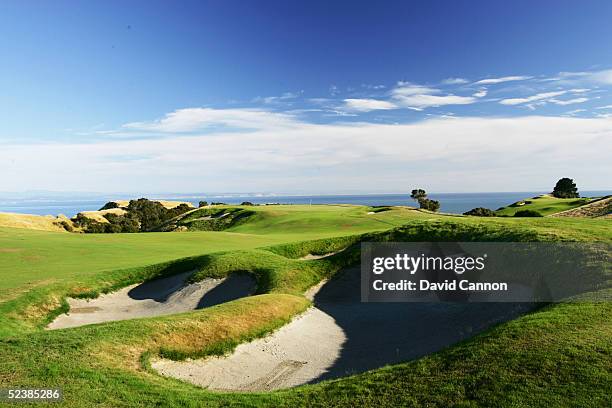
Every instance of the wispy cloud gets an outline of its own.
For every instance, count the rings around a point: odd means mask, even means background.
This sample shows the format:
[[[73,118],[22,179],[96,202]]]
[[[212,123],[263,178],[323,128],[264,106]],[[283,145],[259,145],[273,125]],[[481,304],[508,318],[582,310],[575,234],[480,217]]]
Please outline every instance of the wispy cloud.
[[[344,99],[345,107],[346,109],[363,112],[367,112],[375,110],[387,110],[396,109],[399,107],[397,105],[391,102],[382,100],[370,99]]]
[[[531,102],[536,101],[553,98],[557,96],[563,95],[567,93],[567,91],[557,91],[553,92],[547,92],[541,93],[526,97],[520,98],[513,98],[503,99],[498,103],[505,105],[514,105],[523,104]]]
[[[461,78],[448,78],[444,80],[441,83],[445,85],[458,85],[465,84],[469,82],[467,79]]]
[[[288,114],[256,109],[225,109],[203,108],[189,108],[177,110],[167,114],[161,119],[149,122],[131,122],[122,126],[123,131],[128,130],[167,133],[178,133],[199,131],[213,127],[223,127],[245,129],[265,129],[291,126],[295,124],[295,118]]]
[[[480,90],[474,93],[473,94],[472,96],[479,98],[481,98],[487,95],[488,91],[485,89],[480,89]]]
[[[477,99],[472,96],[460,96],[452,94],[444,94],[438,89],[413,84],[404,82],[399,82],[397,86],[392,90],[391,95],[393,100],[397,105],[413,109],[423,109],[429,107],[437,107],[447,105],[464,105],[474,103]]]
[[[557,81],[561,83],[567,83],[569,84],[584,83],[606,85],[612,85],[612,69],[606,69],[608,70],[589,71],[567,72],[561,72],[554,77],[546,78],[543,81]]]
[[[303,93],[303,91],[298,92],[286,92],[279,96],[255,97],[252,102],[262,102],[266,104],[272,104],[284,101],[295,99],[300,97]]]
[[[579,113],[586,112],[586,109],[574,109],[576,110],[569,111],[564,114],[566,115],[573,116]]]
[[[534,77],[530,76],[506,76],[504,77],[492,78],[488,78],[477,81],[475,84],[482,85],[491,84],[495,84],[514,81],[521,81],[531,79]]]
[[[587,102],[590,99],[585,97],[580,97],[582,98],[577,98],[566,100],[564,100],[550,99],[550,102],[559,105],[563,106]]]

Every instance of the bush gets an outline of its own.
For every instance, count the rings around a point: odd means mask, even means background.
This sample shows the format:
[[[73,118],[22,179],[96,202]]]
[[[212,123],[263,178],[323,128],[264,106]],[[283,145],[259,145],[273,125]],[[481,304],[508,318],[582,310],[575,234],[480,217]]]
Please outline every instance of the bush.
[[[103,210],[110,209],[119,208],[119,205],[115,202],[110,201],[112,202],[107,202],[101,209],[100,207],[100,211]]]
[[[517,211],[514,215],[514,217],[543,217],[543,215],[537,211],[533,210],[519,210],[521,211]]]
[[[198,207],[200,208],[208,206],[208,205],[207,201],[199,201]]]
[[[428,211],[436,212],[440,209],[440,205],[439,201],[423,198],[425,199],[421,199],[418,201],[421,209],[430,210]]]
[[[470,210],[462,214],[465,214],[463,215],[474,216],[487,217],[496,216],[495,212],[487,208],[482,207],[478,207]]]
[[[253,203],[248,201],[245,201],[240,204],[242,206],[254,206],[254,204]]]

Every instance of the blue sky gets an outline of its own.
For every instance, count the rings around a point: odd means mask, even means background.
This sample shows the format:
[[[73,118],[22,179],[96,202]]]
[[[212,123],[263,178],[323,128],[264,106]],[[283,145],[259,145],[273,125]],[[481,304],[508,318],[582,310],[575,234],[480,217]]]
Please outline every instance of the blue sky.
[[[417,2],[218,1],[206,2],[45,2],[3,1],[0,5],[0,169],[9,177],[0,190],[50,189],[55,190],[158,192],[257,191],[288,193],[403,192],[417,184],[434,191],[501,191],[546,189],[559,177],[572,176],[586,189],[609,189],[612,118],[612,5],[609,1]]]

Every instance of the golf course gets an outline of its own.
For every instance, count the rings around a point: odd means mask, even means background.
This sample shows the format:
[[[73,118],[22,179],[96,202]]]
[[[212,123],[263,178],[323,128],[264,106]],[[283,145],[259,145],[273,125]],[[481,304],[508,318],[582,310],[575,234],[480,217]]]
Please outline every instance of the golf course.
[[[608,218],[548,217],[476,217],[434,213],[407,207],[375,207],[344,205],[274,205],[266,206],[213,206],[192,210],[172,220],[172,232],[93,234],[0,226],[0,387],[60,387],[64,398],[57,406],[77,407],[322,406],[566,406],[570,398],[578,406],[608,406],[612,384],[612,306],[607,302],[577,302],[532,305],[506,304],[371,304],[359,302],[359,243],[371,241],[416,241],[549,242],[553,241],[612,242],[612,221]],[[609,293],[609,277],[600,292]]]

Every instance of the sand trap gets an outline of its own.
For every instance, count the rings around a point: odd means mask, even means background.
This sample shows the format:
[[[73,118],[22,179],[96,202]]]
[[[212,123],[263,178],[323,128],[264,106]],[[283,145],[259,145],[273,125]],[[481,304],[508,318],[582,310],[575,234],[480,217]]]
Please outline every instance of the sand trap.
[[[207,307],[226,302],[252,294],[256,289],[256,281],[249,274],[233,274],[224,279],[207,279],[191,284],[186,284],[186,280],[193,272],[185,273],[130,286],[113,293],[103,295],[95,299],[86,300],[82,299],[68,299],[70,309],[68,313],[58,316],[53,322],[48,325],[47,329],[59,329],[103,322],[173,314]]]
[[[524,304],[500,303],[360,303],[360,272],[358,267],[346,270],[337,278],[311,289],[309,294],[314,297],[315,306],[266,338],[240,345],[230,356],[184,361],[157,359],[152,361],[152,367],[163,375],[181,379],[209,389],[228,391],[263,391],[286,388],[362,372],[387,365],[417,358],[469,337],[493,324],[514,318],[528,310],[531,306]]]
[[[340,251],[336,251],[324,254],[317,255],[313,254],[308,254],[302,257],[298,258],[298,260],[316,260],[326,258],[336,254],[342,251],[343,250],[338,250]]]

